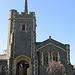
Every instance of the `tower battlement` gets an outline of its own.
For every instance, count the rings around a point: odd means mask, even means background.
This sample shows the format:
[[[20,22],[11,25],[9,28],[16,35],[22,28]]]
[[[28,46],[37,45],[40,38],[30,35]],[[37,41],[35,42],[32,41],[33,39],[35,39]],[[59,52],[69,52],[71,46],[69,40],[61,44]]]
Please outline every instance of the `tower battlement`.
[[[12,19],[19,19],[30,18],[34,18],[35,20],[35,12],[29,12],[28,14],[28,11],[27,0],[25,0],[24,12],[21,12],[21,14],[18,12],[16,11],[18,10],[12,9],[9,11],[9,20]]]
[[[25,12],[21,12],[21,15],[18,11],[17,13],[17,10],[13,9],[9,11],[9,19],[18,18],[35,18],[35,12],[29,12],[29,14]]]

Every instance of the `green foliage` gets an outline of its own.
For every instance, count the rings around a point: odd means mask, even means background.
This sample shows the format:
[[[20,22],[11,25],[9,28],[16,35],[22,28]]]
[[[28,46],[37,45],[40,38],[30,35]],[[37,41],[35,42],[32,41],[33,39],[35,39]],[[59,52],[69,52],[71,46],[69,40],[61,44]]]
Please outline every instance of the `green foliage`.
[[[66,75],[66,73],[63,74]]]
[[[75,65],[74,68],[75,70]]]
[[[29,75],[29,68],[27,71],[27,75]]]

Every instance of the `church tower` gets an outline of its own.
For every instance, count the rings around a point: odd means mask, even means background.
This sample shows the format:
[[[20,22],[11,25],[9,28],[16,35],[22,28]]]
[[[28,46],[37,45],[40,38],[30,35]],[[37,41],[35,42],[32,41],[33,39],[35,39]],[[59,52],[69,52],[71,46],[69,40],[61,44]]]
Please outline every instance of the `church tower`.
[[[17,10],[12,9],[11,11],[10,9],[9,18],[9,22],[8,37],[8,42],[7,51],[8,67],[8,75],[23,75],[24,72],[24,75],[27,75],[28,70],[31,70],[29,71],[31,75],[34,75],[32,71],[33,70],[34,72],[34,65],[33,67],[34,63],[34,54],[35,50],[36,34],[36,21],[35,12],[29,12],[28,14],[28,9],[27,0],[25,0],[24,12],[20,12],[22,13],[20,15],[18,11],[17,13]]]
[[[7,54],[5,55],[0,55],[0,75],[48,75],[50,74],[47,74],[51,72],[46,72],[47,67],[49,66],[50,62],[53,64],[52,62],[55,61],[53,62],[61,63],[63,66],[61,68],[57,68],[56,73],[56,75],[62,75],[65,71],[66,75],[73,75],[73,67],[70,62],[70,45],[68,44],[64,44],[55,40],[50,37],[44,41],[40,42],[36,42],[36,19],[35,12],[28,12],[28,9],[27,0],[25,0],[25,3],[24,10],[21,14],[14,9],[10,10],[9,15],[9,20],[8,37]],[[65,70],[64,72],[61,71],[63,67],[64,71]],[[58,67],[58,64],[57,65]],[[53,72],[52,73],[53,75]]]

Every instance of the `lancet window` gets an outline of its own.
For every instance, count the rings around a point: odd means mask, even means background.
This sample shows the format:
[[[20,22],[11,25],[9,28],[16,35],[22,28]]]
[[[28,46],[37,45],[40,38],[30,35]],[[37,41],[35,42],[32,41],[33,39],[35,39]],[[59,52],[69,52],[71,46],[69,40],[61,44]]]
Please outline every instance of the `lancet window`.
[[[47,51],[43,51],[43,65],[48,65],[49,61],[49,52]]]
[[[55,62],[59,61],[59,52],[55,51],[52,52],[53,61],[57,61]]]

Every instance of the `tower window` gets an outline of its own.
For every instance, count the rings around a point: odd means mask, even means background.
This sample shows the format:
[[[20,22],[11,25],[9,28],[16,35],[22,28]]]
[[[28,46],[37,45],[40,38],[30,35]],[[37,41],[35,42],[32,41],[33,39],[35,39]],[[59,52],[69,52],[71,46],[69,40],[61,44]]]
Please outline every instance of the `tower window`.
[[[27,23],[21,23],[21,30],[26,31],[27,27]]]
[[[22,25],[22,30],[25,30],[25,25]]]

